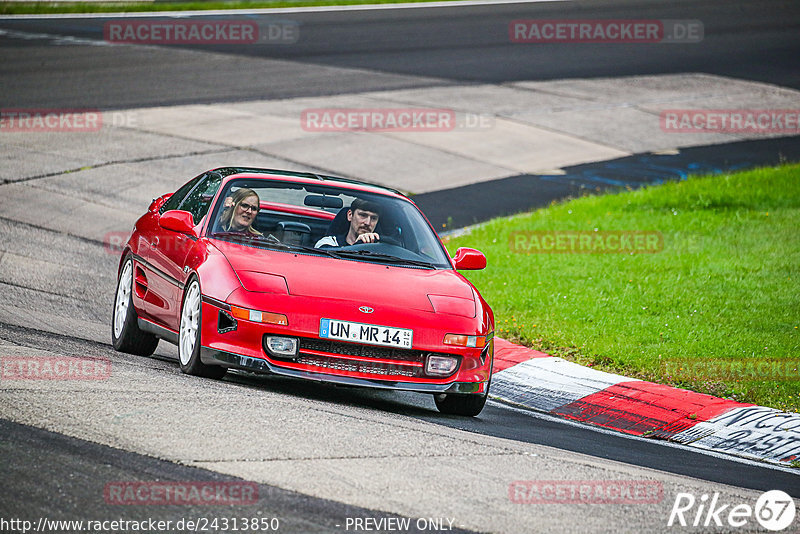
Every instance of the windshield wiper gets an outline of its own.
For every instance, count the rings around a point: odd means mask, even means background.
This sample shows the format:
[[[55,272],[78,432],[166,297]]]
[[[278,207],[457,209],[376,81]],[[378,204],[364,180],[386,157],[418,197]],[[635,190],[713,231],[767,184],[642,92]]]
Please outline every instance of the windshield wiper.
[[[283,243],[271,234],[267,236],[251,234],[247,234],[240,232],[218,232],[211,235],[212,238],[240,238],[240,240],[250,242],[257,246],[261,246],[265,248],[275,248],[283,250],[301,251],[321,255],[325,255],[336,258],[340,257],[328,249],[317,248],[301,245]]]
[[[261,236],[254,234],[244,232],[228,231],[223,232],[215,232],[209,235],[213,238],[226,237],[238,237],[248,239],[260,239]]]
[[[367,250],[341,250],[329,248],[318,248],[302,245],[283,243],[270,234],[266,237],[262,235],[248,234],[240,232],[218,232],[211,235],[212,238],[236,238],[240,241],[245,241],[266,248],[275,248],[290,251],[300,251],[320,255],[325,255],[339,259],[346,257],[365,257],[386,263],[415,266],[433,269],[437,268],[434,264],[420,260],[406,259],[391,255]]]
[[[317,254],[325,255],[336,258],[340,257],[334,252],[328,249],[324,248],[318,248],[302,245],[292,244],[288,244],[280,243],[285,247],[290,250],[295,250],[307,252]]]
[[[342,257],[351,257],[349,256],[365,257],[388,263],[397,264],[403,264],[428,268],[434,269],[436,268],[435,264],[419,260],[406,259],[391,255],[367,250],[360,250],[356,251],[350,250],[339,250],[334,253]]]
[[[267,236],[242,232],[227,231],[225,232],[217,232],[210,235],[211,238],[231,239],[232,238],[237,241],[258,246],[270,246],[284,248],[285,245],[271,234]]]

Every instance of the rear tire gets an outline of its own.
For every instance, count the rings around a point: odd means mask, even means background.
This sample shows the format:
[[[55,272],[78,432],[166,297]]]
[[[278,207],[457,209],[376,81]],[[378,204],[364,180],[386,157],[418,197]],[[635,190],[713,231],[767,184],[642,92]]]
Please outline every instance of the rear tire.
[[[138,316],[132,302],[133,278],[133,262],[129,256],[125,261],[118,280],[114,306],[112,313],[112,343],[115,350],[122,352],[143,356],[148,356],[154,353],[159,342],[157,337],[140,329],[138,325]]]
[[[203,364],[200,358],[201,342],[202,309],[201,294],[199,282],[196,278],[191,278],[187,284],[183,299],[180,318],[178,351],[181,371],[190,375],[216,379],[222,378],[228,372],[226,367]]]
[[[442,394],[435,394],[434,398],[437,408],[441,413],[453,415],[468,416],[477,416],[482,411],[488,396],[488,391],[484,395]]]

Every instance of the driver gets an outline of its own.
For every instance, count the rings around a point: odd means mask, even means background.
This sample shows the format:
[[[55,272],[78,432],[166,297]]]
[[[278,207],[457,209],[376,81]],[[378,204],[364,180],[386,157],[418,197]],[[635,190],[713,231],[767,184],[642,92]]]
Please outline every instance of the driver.
[[[347,219],[349,222],[348,232],[338,235],[332,235],[323,237],[316,243],[315,248],[326,247],[337,247],[356,244],[357,243],[374,243],[380,240],[380,235],[374,232],[380,216],[380,206],[376,203],[372,201],[356,198],[353,201],[347,213]]]

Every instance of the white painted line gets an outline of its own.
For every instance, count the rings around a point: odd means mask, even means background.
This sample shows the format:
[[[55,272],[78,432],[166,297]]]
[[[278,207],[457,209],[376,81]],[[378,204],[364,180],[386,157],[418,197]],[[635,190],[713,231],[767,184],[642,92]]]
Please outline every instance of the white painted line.
[[[112,46],[116,43],[111,43],[104,40],[79,38],[70,36],[41,33],[35,33],[0,29],[0,37],[28,40],[52,40],[57,45],[78,45],[101,46]]]
[[[365,11],[378,10],[436,8],[444,8],[538,3],[569,2],[574,0],[457,0],[455,1],[419,2],[409,3],[347,5],[329,6],[314,6],[290,8],[233,9],[229,10],[140,12],[95,13],[46,14],[0,15],[0,20],[41,19],[66,19],[116,18],[179,17],[208,16],[239,15],[315,13],[320,12]]]

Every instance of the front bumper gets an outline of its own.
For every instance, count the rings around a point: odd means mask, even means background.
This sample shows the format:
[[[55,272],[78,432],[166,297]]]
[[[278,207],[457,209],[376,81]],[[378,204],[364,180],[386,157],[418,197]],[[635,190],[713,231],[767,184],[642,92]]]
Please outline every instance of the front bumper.
[[[201,359],[205,364],[217,365],[259,373],[266,373],[289,377],[343,385],[415,392],[437,394],[447,393],[458,394],[485,394],[488,387],[488,381],[471,382],[425,383],[419,383],[381,379],[373,380],[329,373],[290,369],[274,365],[265,359],[251,357],[230,352],[203,346],[201,350]]]
[[[334,313],[342,320],[358,322],[363,319],[361,312],[344,309],[340,303],[302,297],[284,298],[270,296],[269,303],[263,308],[264,302],[249,294],[243,294],[255,300],[246,303],[250,309],[265,309],[270,312],[277,310],[290,318],[290,325],[263,323],[247,319],[231,317],[227,303],[204,296],[202,312],[201,360],[207,364],[309,380],[355,386],[426,393],[485,394],[488,388],[493,360],[493,342],[482,348],[457,347],[447,348],[441,344],[446,332],[472,332],[478,330],[474,319],[449,315],[430,314],[421,319],[418,311],[403,309],[386,310],[383,316],[375,315],[375,324],[389,324],[401,328],[409,328],[424,321],[426,327],[415,330],[414,349],[394,349],[318,338],[321,312]],[[459,365],[451,376],[435,377],[422,372],[426,355],[443,353],[459,358]],[[283,358],[272,354],[263,343],[265,335],[292,337],[299,339],[299,352],[296,358]]]

